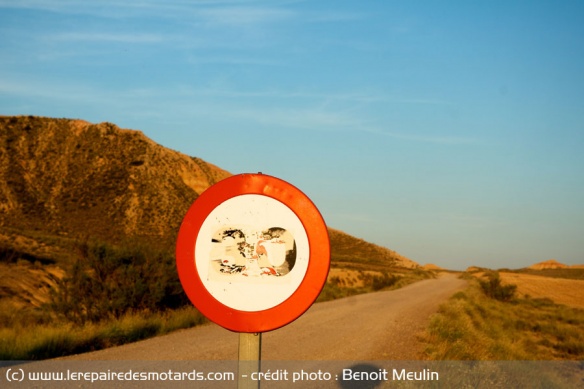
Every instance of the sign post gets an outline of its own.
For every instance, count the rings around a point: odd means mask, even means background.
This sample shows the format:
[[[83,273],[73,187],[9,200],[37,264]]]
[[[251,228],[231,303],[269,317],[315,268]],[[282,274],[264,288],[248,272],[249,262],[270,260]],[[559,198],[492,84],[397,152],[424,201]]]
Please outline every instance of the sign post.
[[[279,328],[297,319],[313,304],[325,284],[330,265],[330,244],[326,225],[317,208],[307,196],[291,184],[271,176],[260,174],[239,174],[221,181],[204,191],[187,211],[179,231],[176,250],[177,269],[184,291],[198,310],[213,322],[229,330],[240,333],[240,361],[258,358],[255,369],[259,369],[261,345],[261,333]]]
[[[249,333],[240,333],[239,338],[238,361],[239,361],[238,370],[238,389],[255,389],[259,388],[259,380],[252,380],[252,373],[260,371],[261,351],[261,333],[257,333],[253,334]]]

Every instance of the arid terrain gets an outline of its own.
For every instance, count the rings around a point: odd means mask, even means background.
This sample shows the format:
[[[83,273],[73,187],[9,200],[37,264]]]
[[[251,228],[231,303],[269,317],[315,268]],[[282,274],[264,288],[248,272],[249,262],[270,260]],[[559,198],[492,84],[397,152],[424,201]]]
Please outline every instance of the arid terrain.
[[[548,276],[527,274],[500,272],[501,279],[504,283],[517,285],[517,293],[521,296],[528,296],[534,298],[548,298],[556,303],[574,307],[584,309],[584,280],[569,279],[563,278],[553,278]]]
[[[584,308],[584,265],[576,265],[568,266],[553,259],[533,264],[526,268],[514,270],[502,269],[498,272],[503,283],[517,286],[516,293],[518,297],[525,298],[540,298],[549,299],[555,303],[577,308]],[[476,267],[471,267],[466,271],[478,278],[483,278],[490,272]]]

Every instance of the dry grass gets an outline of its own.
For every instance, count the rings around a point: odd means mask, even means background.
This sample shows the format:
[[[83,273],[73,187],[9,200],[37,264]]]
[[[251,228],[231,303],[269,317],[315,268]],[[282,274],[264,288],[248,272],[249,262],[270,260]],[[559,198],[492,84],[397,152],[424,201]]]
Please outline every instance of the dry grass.
[[[409,270],[411,269],[393,268],[388,266],[381,270],[363,270],[352,268],[338,267],[334,267],[330,269],[327,281],[317,300],[319,302],[327,301],[358,294],[401,288],[411,283],[425,279],[436,277],[436,273],[419,269]]]
[[[55,287],[57,281],[63,277],[64,271],[56,265],[47,265],[33,264],[25,260],[21,260],[14,264],[0,263],[0,291],[0,299],[12,302],[21,308],[38,308],[49,301],[50,294],[50,290]]]
[[[528,296],[532,298],[548,298],[552,300],[556,303],[579,308],[584,308],[584,280],[565,279],[561,278],[555,278],[525,274],[501,272],[500,276],[503,282],[509,284],[516,284],[519,296]]]
[[[437,360],[582,360],[584,354],[584,310],[555,304],[549,298],[517,298],[509,302],[503,302],[487,297],[479,286],[478,280],[471,280],[470,286],[464,291],[456,293],[449,301],[441,306],[438,313],[432,317],[430,325],[422,337],[427,346],[425,354],[428,359]]]
[[[175,330],[194,326],[207,321],[194,307],[185,307],[177,310],[154,314],[142,313],[129,313],[118,319],[88,324],[84,326],[76,326],[70,323],[49,323],[39,324],[23,322],[15,323],[10,327],[0,327],[0,360],[34,360],[52,358],[101,349],[171,332]]]
[[[339,285],[350,287],[361,288],[365,286],[363,278],[361,277],[361,273],[364,273],[374,275],[380,275],[380,272],[372,271],[367,271],[363,272],[355,270],[340,268],[331,268],[328,277],[327,281],[332,282],[336,281]]]

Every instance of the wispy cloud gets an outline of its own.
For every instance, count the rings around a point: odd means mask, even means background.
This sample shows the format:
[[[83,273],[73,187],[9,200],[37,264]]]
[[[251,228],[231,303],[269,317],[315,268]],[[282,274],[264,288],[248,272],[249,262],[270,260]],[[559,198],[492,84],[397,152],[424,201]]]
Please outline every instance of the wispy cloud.
[[[74,0],[21,0],[17,1],[9,0],[0,0],[0,8],[11,9],[22,9],[44,11],[56,13],[93,16],[116,19],[132,18],[149,15],[164,18],[188,20],[193,23],[205,26],[224,27],[245,27],[294,21],[310,23],[340,23],[363,18],[365,14],[329,10],[301,12],[295,9],[294,4],[305,1],[275,0],[195,0],[191,1],[177,0],[162,1],[154,0],[99,0],[87,2],[81,2]]]
[[[56,24],[44,26],[43,34],[30,33],[32,41],[107,43],[155,44],[164,43],[166,48],[173,47],[185,50],[235,50],[240,53],[248,49],[257,49],[278,44],[271,29],[289,21],[300,21],[301,17],[296,10],[277,2],[245,1],[172,1],[164,2],[147,0],[135,1],[110,1],[80,2],[64,0],[43,1],[37,0],[24,0],[16,2],[0,0],[0,9],[19,9],[41,11],[56,14],[80,16],[78,19],[67,18],[69,25],[61,26]],[[84,24],[84,17],[95,18],[97,22]],[[145,24],[141,18],[156,18],[152,24]]]
[[[368,16],[365,12],[347,12],[331,10],[327,12],[310,12],[303,15],[303,19],[307,22],[311,23],[344,22],[358,20],[362,19]]]
[[[123,101],[127,101],[129,105],[138,106],[143,110],[150,105],[152,111],[168,109],[190,117],[194,115],[201,117],[214,118],[263,127],[297,129],[312,131],[339,132],[363,132],[411,142],[420,142],[441,145],[461,145],[478,143],[478,139],[444,134],[424,134],[419,131],[402,131],[391,129],[391,124],[368,123],[368,115],[361,115],[358,109],[352,109],[354,105],[362,102],[371,103],[388,100],[383,96],[349,92],[336,94],[300,91],[296,92],[284,92],[276,90],[252,91],[241,91],[212,88],[174,88],[170,90],[162,90],[158,88],[116,90],[117,105],[124,106]],[[54,84],[46,81],[36,81],[13,75],[0,82],[0,93],[7,96],[24,96],[83,104],[101,104],[108,107],[111,103],[112,90],[76,83],[68,85],[60,80],[55,80]],[[325,102],[330,99],[347,103],[342,109]],[[277,100],[285,100],[280,104]]]
[[[80,14],[104,17],[111,17],[116,19],[148,14],[163,17],[195,18],[206,23],[220,25],[241,25],[280,21],[294,15],[292,11],[282,7],[278,2],[265,2],[238,0],[225,0],[171,1],[143,0],[139,1],[117,0],[103,0],[87,2],[81,2],[73,0],[20,0],[16,2],[8,0],[0,0],[0,8],[39,10],[67,14]]]
[[[465,137],[446,135],[429,135],[412,133],[408,133],[402,132],[403,133],[388,131],[390,132],[382,132],[391,137],[407,141],[428,143],[446,145],[465,145],[478,143],[478,139],[470,137]]]
[[[367,123],[365,119],[358,114],[347,110],[322,109],[317,106],[275,107],[267,107],[263,105],[243,106],[239,104],[230,104],[228,110],[224,103],[216,106],[207,104],[205,114],[218,116],[223,118],[227,115],[239,122],[254,123],[273,128],[284,128],[331,132],[362,132],[409,142],[425,143],[439,145],[468,145],[480,143],[475,137],[456,136],[447,134],[425,134],[418,131],[401,131],[391,130],[391,124],[387,124],[388,129],[381,125]]]
[[[443,220],[444,222],[459,228],[483,228],[498,229],[505,225],[509,224],[509,221],[503,218],[495,216],[492,214],[477,214],[473,213],[459,214],[453,212],[446,214],[440,214],[436,215],[437,218]]]
[[[187,59],[188,63],[195,65],[220,64],[233,65],[247,65],[270,66],[285,66],[285,64],[282,60],[269,58],[248,57],[232,55],[216,56],[211,56],[204,54],[199,55],[195,54],[189,56]],[[226,91],[221,94],[231,94]]]
[[[362,92],[356,91],[323,92],[314,90],[304,89],[291,90],[278,89],[246,90],[223,88],[183,88],[182,93],[194,95],[217,96],[232,98],[238,98],[242,97],[251,98],[262,98],[281,99],[317,100],[323,102],[336,102],[373,103],[408,104],[417,105],[456,105],[452,101],[437,99],[407,98],[409,97],[402,98],[394,96],[381,94],[374,91]],[[244,58],[240,59],[220,58],[216,57],[207,59],[211,62],[239,62],[244,63],[248,60]],[[276,61],[272,62],[268,61],[265,63],[272,64],[276,63],[286,67],[285,63]],[[249,59],[249,63],[253,63],[260,60]],[[197,61],[194,57],[192,61]],[[206,58],[200,61],[206,61]]]
[[[274,89],[252,90],[240,90],[236,89],[208,87],[209,88],[183,88],[182,93],[195,96],[198,95],[223,97],[232,98],[263,98],[289,100],[289,99],[308,100],[336,100],[343,101],[368,102],[381,101],[384,97],[351,92],[327,93],[304,90],[290,90]]]
[[[238,7],[228,6],[230,7],[206,8],[196,11],[196,14],[207,23],[217,26],[227,25],[234,26],[238,26],[255,25],[269,23],[275,23],[290,19],[295,15],[295,12],[285,9],[258,7],[246,7],[236,6]]]
[[[168,40],[168,38],[159,34],[138,33],[134,34],[124,33],[114,33],[92,32],[84,32],[76,33],[69,32],[65,33],[50,34],[42,38],[45,40],[62,41],[79,42],[83,41],[90,42],[102,42],[125,43],[159,43]]]
[[[379,221],[378,215],[374,215],[367,213],[334,213],[334,218],[352,222],[363,223],[378,223]]]
[[[349,131],[357,127],[358,123],[355,119],[340,112],[322,111],[317,109],[304,107],[296,108],[234,107],[229,110],[229,115],[240,120],[244,120],[248,122],[255,122],[267,127],[278,128],[284,128],[310,130],[321,131]]]
[[[39,80],[33,80],[29,77],[24,77],[12,74],[0,80],[0,94],[19,97],[51,99],[51,101],[62,101],[86,103],[94,103],[100,101],[106,101],[105,97],[102,100],[103,93],[99,93],[93,88],[81,85],[76,82],[72,84],[68,84],[62,80],[51,82]]]
[[[401,99],[380,95],[356,92],[328,93],[311,91],[255,90],[238,90],[212,87],[195,89],[186,87],[177,93],[182,101],[188,102],[188,110],[195,106],[205,106],[200,114],[224,119],[230,118],[239,122],[252,123],[273,128],[285,128],[332,132],[362,132],[404,141],[443,145],[467,145],[481,143],[477,138],[452,135],[445,133],[424,133],[419,130],[395,129],[391,123],[370,123],[370,116],[361,112],[360,107],[372,104],[419,104],[423,105],[452,104],[452,102],[427,99]],[[199,102],[193,105],[193,101]]]

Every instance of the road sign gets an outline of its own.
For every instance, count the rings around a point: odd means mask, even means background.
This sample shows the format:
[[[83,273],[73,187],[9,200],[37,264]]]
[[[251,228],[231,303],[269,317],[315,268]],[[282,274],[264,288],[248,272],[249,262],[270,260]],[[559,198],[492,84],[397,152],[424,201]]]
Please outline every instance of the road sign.
[[[238,332],[257,333],[269,331],[288,324],[300,316],[312,305],[326,282],[330,264],[330,245],[326,225],[317,208],[307,196],[294,186],[278,178],[261,174],[240,174],[223,180],[207,189],[190,207],[179,230],[176,251],[177,268],[182,286],[192,303],[209,319],[227,329]]]

